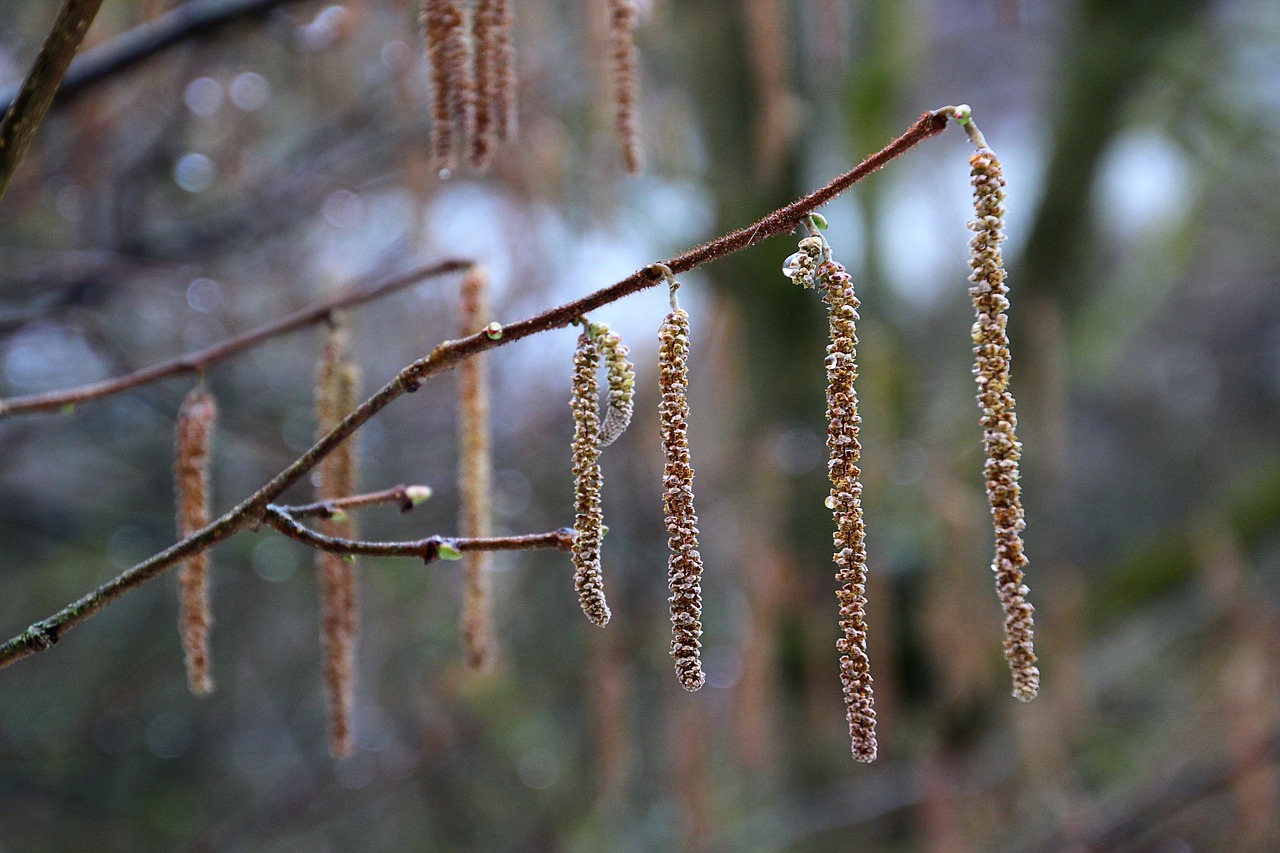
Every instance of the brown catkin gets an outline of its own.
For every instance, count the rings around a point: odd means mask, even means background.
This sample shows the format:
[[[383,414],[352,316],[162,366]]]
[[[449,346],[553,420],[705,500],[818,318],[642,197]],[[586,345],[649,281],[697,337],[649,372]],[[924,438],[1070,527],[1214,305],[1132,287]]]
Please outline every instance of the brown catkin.
[[[1027,702],[1038,694],[1039,677],[1033,643],[1033,608],[1026,600],[1028,589],[1022,578],[1027,562],[1020,533],[1025,526],[1018,481],[1021,445],[1016,436],[1015,400],[1009,390],[1011,357],[1006,329],[1009,301],[1000,245],[1003,240],[1005,183],[1000,162],[990,149],[981,148],[970,157],[976,217],[968,226],[976,233],[971,241],[970,280],[976,321],[972,329],[976,378],[986,456],[984,473],[995,533],[995,554],[992,566],[1005,616],[1004,652],[1012,672],[1014,698]]]
[[[330,752],[336,757],[350,756],[353,746],[351,722],[354,692],[354,648],[358,626],[358,610],[355,563],[338,554],[318,550],[316,558],[322,604],[321,627],[325,659],[325,674],[330,716]],[[345,333],[336,326],[327,337],[317,370],[315,405],[318,437],[324,435],[358,404],[359,373],[347,354]],[[315,470],[316,498],[322,501],[356,494],[356,464],[353,440],[348,438],[321,461]],[[320,521],[321,532],[329,536],[356,538],[357,532],[353,517],[345,515]]]
[[[508,123],[514,119],[514,78],[511,10],[507,0],[478,0],[472,20],[475,93],[475,117],[469,157],[470,166],[478,170],[485,170],[492,164],[493,150],[498,140],[508,138]]]
[[[637,4],[632,0],[609,0],[610,23],[609,34],[609,50],[612,63],[613,95],[616,132],[621,148],[623,166],[628,174],[637,175],[643,170],[643,159],[640,141],[638,112],[639,100],[639,76],[634,34],[638,16]]]
[[[490,536],[491,524],[490,496],[491,468],[486,353],[460,362],[458,369],[459,407],[458,415],[459,455],[460,534],[465,537]],[[462,562],[463,582],[461,635],[468,666],[483,671],[492,666],[494,649],[489,552],[478,551],[465,555]],[[481,331],[487,321],[488,303],[488,275],[486,269],[476,266],[464,277],[461,287],[459,335],[468,336]]]
[[[830,343],[827,348],[827,407],[830,492],[825,504],[832,510],[836,528],[833,537],[837,580],[841,585],[837,593],[842,637],[836,642],[840,656],[840,674],[854,759],[863,762],[875,761],[877,753],[873,684],[867,652],[866,593],[867,572],[864,522],[861,501],[859,419],[855,382],[858,374],[856,361],[858,302],[850,276],[839,263],[828,260],[817,269],[829,310]]]
[[[598,445],[602,448],[611,444],[625,432],[633,418],[634,404],[635,370],[629,359],[629,349],[622,341],[620,335],[610,330],[607,324],[591,324],[590,331],[606,367],[609,391]]]
[[[470,42],[466,27],[466,12],[460,0],[422,0],[419,17],[430,71],[430,95],[432,168],[444,174],[456,167],[461,146],[471,137],[474,120],[475,82],[470,61]]]
[[[662,443],[665,461],[663,481],[663,503],[671,553],[668,560],[671,616],[673,635],[671,648],[678,679],[685,690],[698,690],[706,681],[700,662],[702,561],[698,547],[698,521],[694,508],[693,482],[694,471],[691,465],[687,432],[689,410],[687,401],[689,337],[689,316],[683,309],[675,309],[665,319],[659,334],[660,347],[659,378],[661,395],[660,412]]]
[[[215,398],[198,386],[187,394],[180,407],[176,431],[175,481],[177,509],[177,530],[179,538],[188,536],[209,524],[211,519],[209,482],[212,442],[217,411]],[[189,689],[197,696],[207,695],[214,689],[210,671],[209,632],[212,622],[209,604],[208,581],[209,552],[205,550],[191,557],[179,571],[180,601],[179,625]]]
[[[579,337],[575,352],[571,404],[575,428],[572,451],[575,492],[575,536],[572,548],[572,559],[575,569],[574,581],[583,611],[592,622],[602,627],[606,625],[611,616],[604,594],[600,557],[603,534],[603,517],[601,503],[602,474],[599,463],[600,422],[597,403],[598,385],[596,374],[599,358],[597,349],[590,335],[584,331]]]

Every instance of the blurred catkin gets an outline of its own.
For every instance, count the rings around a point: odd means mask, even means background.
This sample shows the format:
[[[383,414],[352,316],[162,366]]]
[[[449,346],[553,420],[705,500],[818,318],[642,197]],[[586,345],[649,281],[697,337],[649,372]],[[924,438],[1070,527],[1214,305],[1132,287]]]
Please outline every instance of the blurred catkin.
[[[324,646],[326,683],[330,715],[331,752],[336,757],[346,757],[352,750],[351,714],[353,705],[354,647],[358,626],[358,614],[355,563],[338,554],[318,550],[316,558],[322,605],[322,641]],[[335,326],[327,337],[317,369],[315,400],[317,436],[325,435],[358,404],[359,371],[348,357],[344,330]],[[356,494],[356,462],[353,440],[348,438],[321,461],[315,470],[316,497],[322,501]],[[356,529],[352,515],[342,515],[319,522],[322,534],[355,539]]]
[[[606,365],[609,392],[600,437],[600,447],[608,446],[624,433],[631,421],[634,409],[635,369],[628,358],[629,349],[622,341],[620,335],[611,331],[606,324],[591,324],[590,330],[598,350]]]
[[[1016,436],[1015,401],[1008,388],[1010,380],[1010,352],[1006,330],[1009,302],[1000,246],[1003,239],[1005,184],[1001,164],[990,149],[980,148],[970,158],[976,217],[968,226],[975,234],[971,241],[971,294],[977,317],[972,329],[976,376],[986,459],[984,472],[995,532],[995,554],[992,566],[1005,616],[1004,650],[1013,676],[1013,695],[1024,702],[1036,697],[1040,680],[1033,644],[1033,608],[1026,600],[1028,589],[1023,583],[1023,570],[1027,563],[1020,534],[1025,525],[1018,481],[1021,445]]]
[[[825,504],[833,511],[836,578],[841,585],[837,593],[842,637],[836,642],[840,656],[840,673],[854,759],[871,763],[877,756],[876,717],[867,646],[866,601],[867,562],[864,521],[861,502],[859,418],[855,385],[858,374],[856,361],[858,302],[850,276],[839,263],[827,259],[817,270],[829,311],[830,342],[827,348],[827,407],[830,493]]]
[[[515,114],[515,83],[511,9],[507,0],[478,0],[472,20],[475,93],[476,91],[474,134],[471,141],[469,160],[472,167],[479,170],[487,169],[492,162],[494,148],[498,140],[509,138]]]
[[[701,610],[702,604],[700,582],[703,567],[698,545],[698,520],[694,509],[693,478],[687,432],[689,410],[687,401],[689,337],[689,315],[678,307],[666,317],[659,333],[660,347],[659,377],[661,394],[660,415],[664,458],[663,499],[670,546],[669,569],[670,606],[673,635],[671,650],[680,684],[691,692],[703,686],[705,677],[700,664]]]
[[[211,519],[210,500],[210,478],[211,448],[217,412],[216,398],[198,386],[187,394],[180,407],[176,430],[175,476],[178,538],[184,538],[208,525]],[[179,625],[189,688],[197,696],[206,695],[214,689],[210,671],[209,632],[212,622],[209,604],[208,579],[209,551],[205,550],[191,557],[179,571],[180,603]]]
[[[572,447],[572,467],[575,489],[575,536],[572,547],[572,560],[575,567],[575,585],[583,611],[594,624],[603,627],[608,623],[611,614],[605,599],[600,557],[603,534],[603,518],[601,502],[602,475],[599,463],[600,449],[600,421],[598,411],[598,382],[596,374],[599,361],[598,351],[589,333],[584,331],[579,337],[574,356],[571,405],[575,429]]]
[[[470,40],[466,25],[466,12],[460,0],[421,0],[419,19],[430,71],[430,95],[432,168],[439,172],[455,169],[462,145],[473,135],[476,86],[470,59]]]
[[[609,0],[610,19],[609,26],[609,50],[612,64],[613,94],[616,133],[621,147],[623,165],[628,174],[637,175],[643,170],[643,158],[640,140],[638,112],[639,104],[639,75],[634,35],[638,14],[637,4],[632,0]]]
[[[460,534],[465,537],[484,537],[491,534],[491,470],[486,353],[460,362],[458,369],[459,407],[458,414],[459,454]],[[494,649],[489,551],[476,551],[466,555],[462,561],[463,587],[461,626],[462,641],[469,666],[480,671],[492,665]],[[488,309],[488,273],[483,267],[475,266],[464,277],[461,287],[459,335],[475,335],[485,327]]]

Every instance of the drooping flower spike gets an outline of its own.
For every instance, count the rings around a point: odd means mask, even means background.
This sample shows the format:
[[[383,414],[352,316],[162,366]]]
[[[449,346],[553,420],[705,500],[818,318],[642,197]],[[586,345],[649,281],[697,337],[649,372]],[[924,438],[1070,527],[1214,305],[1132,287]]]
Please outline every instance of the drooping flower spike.
[[[571,551],[575,572],[574,581],[582,610],[594,624],[604,628],[611,616],[604,594],[600,557],[604,531],[601,501],[602,475],[599,463],[601,430],[597,398],[599,353],[583,319],[584,331],[580,334],[574,356],[571,408],[575,428],[572,451],[575,497],[575,534]]]
[[[211,519],[210,500],[210,471],[212,442],[217,413],[216,399],[200,384],[185,396],[179,411],[176,434],[175,485],[177,509],[177,532],[180,539],[188,536],[209,524]],[[210,671],[209,632],[212,622],[209,603],[208,579],[209,553],[206,549],[189,558],[179,571],[180,603],[179,624],[189,688],[198,697],[212,692],[213,683]]]
[[[459,529],[463,537],[489,537],[491,528],[490,507],[491,462],[488,422],[487,354],[482,353],[458,365],[459,408],[458,413],[459,461],[458,479],[460,502]],[[485,550],[467,554],[462,564],[463,586],[460,628],[462,642],[468,664],[472,669],[485,670],[492,666],[495,645],[493,628],[490,553]],[[492,323],[485,325],[488,313],[488,272],[478,264],[469,270],[462,282],[459,315],[459,334],[464,337],[483,331],[490,336]]]
[[[700,581],[703,569],[698,540],[699,532],[693,492],[694,469],[691,464],[687,432],[689,412],[687,397],[690,334],[689,315],[679,307],[676,294],[679,285],[669,269],[662,265],[661,271],[670,285],[672,310],[665,319],[659,333],[660,350],[659,377],[661,395],[660,412],[662,443],[665,461],[663,481],[663,501],[671,554],[668,561],[671,617],[673,634],[671,649],[679,682],[686,690],[695,691],[706,683],[700,660],[702,603]]]
[[[632,419],[634,408],[635,369],[628,357],[630,349],[623,343],[620,335],[610,330],[608,325],[603,323],[590,323],[589,331],[606,366],[609,392],[600,437],[600,447],[608,446],[624,433]]]

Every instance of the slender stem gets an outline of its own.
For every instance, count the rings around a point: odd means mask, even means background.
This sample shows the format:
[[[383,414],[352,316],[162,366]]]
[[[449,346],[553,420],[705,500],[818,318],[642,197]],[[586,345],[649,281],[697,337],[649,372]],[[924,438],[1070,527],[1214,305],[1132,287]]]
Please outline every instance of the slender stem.
[[[461,552],[529,550],[551,548],[568,551],[573,541],[575,532],[569,527],[550,532],[517,536],[456,538],[437,536],[405,541],[378,541],[356,540],[320,534],[302,525],[282,507],[269,504],[264,508],[264,521],[282,534],[320,550],[347,555],[361,555],[385,557],[413,557],[429,563],[440,558],[440,546],[446,544]]]
[[[469,269],[474,262],[463,260],[447,260],[442,262],[414,269],[387,281],[351,289],[330,299],[319,302],[259,327],[205,348],[117,377],[73,388],[4,399],[0,399],[0,419],[13,415],[55,411],[119,393],[175,375],[203,371],[210,365],[276,337],[326,320],[335,311],[372,301],[430,278]]]
[[[84,36],[97,14],[103,0],[64,0],[61,10],[16,97],[6,111],[0,130],[0,199],[4,196],[14,173],[44,117]]]
[[[612,285],[522,321],[505,326],[498,340],[483,333],[441,343],[426,357],[406,366],[386,385],[347,416],[317,443],[253,494],[205,528],[127,570],[90,593],[0,645],[0,669],[53,645],[64,631],[76,626],[131,590],[156,577],[185,558],[218,543],[261,520],[268,504],[299,480],[324,457],[372,417],[404,393],[415,391],[425,378],[451,368],[466,357],[542,332],[565,326],[590,311],[662,282],[663,274],[650,266]],[[758,239],[789,232],[806,215],[917,144],[945,129],[949,116],[939,113],[925,113],[906,133],[824,187],[768,215],[752,225],[723,236],[665,262],[673,272],[682,272],[752,245]]]
[[[408,512],[418,504],[430,497],[431,491],[430,487],[418,485],[412,486],[400,485],[389,489],[301,505],[283,506],[277,507],[296,519],[307,518],[331,518],[346,510],[382,504],[398,504],[402,512]]]

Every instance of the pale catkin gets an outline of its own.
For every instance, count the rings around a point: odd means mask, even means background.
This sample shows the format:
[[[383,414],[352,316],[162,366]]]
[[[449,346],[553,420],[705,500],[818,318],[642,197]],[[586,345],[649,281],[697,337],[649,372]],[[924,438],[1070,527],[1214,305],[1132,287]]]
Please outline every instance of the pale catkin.
[[[976,378],[986,459],[984,473],[995,533],[995,554],[992,567],[1004,613],[1004,652],[1012,673],[1014,697],[1027,702],[1038,693],[1040,675],[1033,643],[1033,608],[1026,598],[1029,588],[1022,582],[1028,561],[1024,553],[1021,532],[1025,526],[1018,479],[1021,445],[1016,436],[1015,400],[1009,390],[1011,360],[1007,332],[1008,290],[1000,246],[1003,240],[1005,181],[1000,162],[990,149],[981,148],[970,157],[976,217],[968,226],[976,233],[970,242],[971,294],[977,317],[972,329]]]
[[[623,166],[628,174],[637,175],[643,170],[643,158],[640,140],[638,111],[639,107],[639,71],[634,36],[638,15],[638,8],[635,0],[609,0],[609,51],[612,64],[613,96],[616,132],[621,149]]]
[[[663,503],[671,553],[668,560],[671,618],[673,635],[671,650],[679,682],[686,690],[695,691],[704,685],[705,678],[700,661],[702,626],[700,621],[702,605],[700,582],[703,566],[698,544],[698,521],[694,506],[693,482],[694,472],[691,462],[687,431],[689,411],[687,396],[688,385],[689,315],[678,307],[666,317],[659,333],[659,367],[661,436],[664,456]]]
[[[465,537],[487,537],[491,529],[491,465],[486,353],[461,361],[458,367],[459,408],[458,413],[459,455],[460,534]],[[463,579],[461,637],[468,665],[473,669],[486,670],[492,666],[494,653],[490,553],[484,550],[466,554],[462,561]],[[461,287],[459,335],[468,336],[481,332],[488,318],[488,273],[483,267],[472,267],[464,278]]]
[[[590,335],[584,331],[579,337],[574,359],[571,406],[575,429],[572,447],[572,466],[575,490],[575,536],[571,551],[575,572],[574,581],[583,612],[594,624],[604,627],[612,616],[605,599],[601,566],[601,549],[603,534],[603,517],[601,501],[602,475],[599,463],[600,449],[600,420],[598,412],[598,382],[596,374],[599,361],[598,350]]]
[[[358,623],[358,608],[355,563],[338,554],[317,550],[316,562],[321,596],[321,628],[325,662],[325,676],[330,716],[330,749],[335,758],[351,755],[353,745],[351,718],[354,699],[354,654]],[[327,337],[317,369],[315,405],[318,437],[327,433],[358,404],[359,371],[347,355],[346,334],[336,326]],[[353,495],[357,490],[356,460],[352,438],[348,438],[319,463],[315,470],[316,498],[322,501]],[[352,515],[322,520],[319,524],[322,534],[354,539],[358,533]]]
[[[867,649],[866,594],[867,568],[860,463],[860,424],[855,387],[858,306],[851,278],[841,265],[828,259],[817,270],[828,308],[830,341],[825,362],[827,377],[828,467],[831,490],[825,504],[833,511],[836,579],[841,585],[837,593],[842,637],[836,642],[840,658],[840,675],[854,759],[863,762],[873,762],[877,756],[876,721],[873,686]]]
[[[625,432],[631,422],[634,410],[635,368],[629,358],[629,348],[623,343],[620,335],[610,330],[607,324],[591,324],[590,331],[606,367],[607,375],[608,393],[599,444],[601,448],[610,445]]]
[[[216,398],[198,386],[187,394],[180,407],[176,430],[175,482],[178,538],[184,538],[208,525],[211,519],[210,498],[211,449],[217,413]],[[188,559],[179,570],[180,603],[179,624],[189,690],[198,697],[212,692],[213,684],[210,670],[209,633],[212,624],[208,586],[209,550],[204,550]]]

